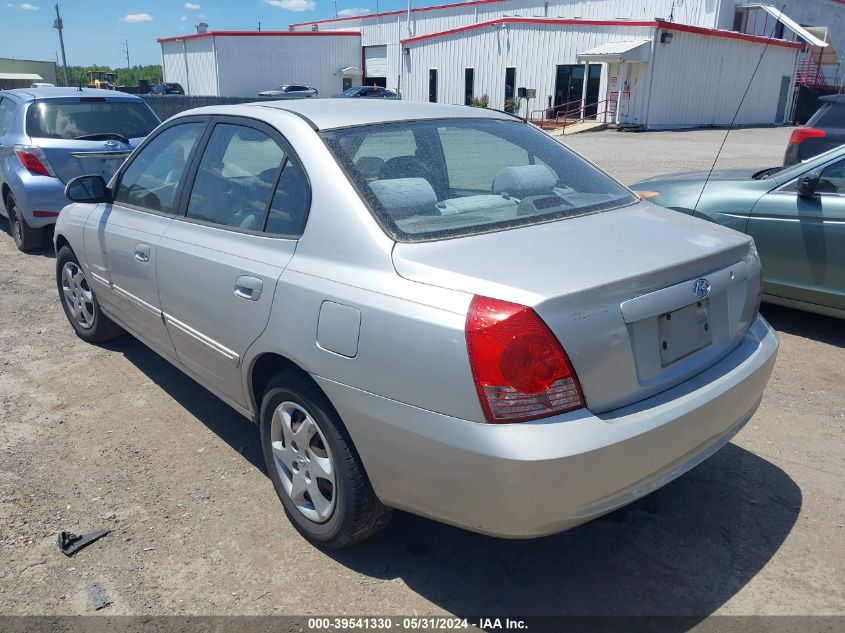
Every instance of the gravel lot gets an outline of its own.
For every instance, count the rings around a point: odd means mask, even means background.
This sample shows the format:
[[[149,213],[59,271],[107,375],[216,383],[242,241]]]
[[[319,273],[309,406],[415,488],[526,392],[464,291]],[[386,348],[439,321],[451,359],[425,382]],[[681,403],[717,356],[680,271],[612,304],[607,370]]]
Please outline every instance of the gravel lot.
[[[386,530],[356,549],[328,555],[307,545],[288,524],[263,469],[257,428],[129,336],[101,348],[87,345],[73,335],[57,301],[51,252],[26,257],[15,250],[5,221],[0,219],[0,603],[2,614],[93,614],[85,585],[98,581],[113,603],[99,614],[683,614],[845,614],[845,441],[845,328],[843,322],[764,305],[763,311],[780,333],[782,346],[775,372],[758,413],[732,444],[679,480],[635,504],[562,535],[531,541],[505,541],[479,536],[400,513]],[[709,168],[723,131],[626,134],[606,132],[567,137],[566,142],[626,182],[667,171]],[[719,166],[769,166],[780,162],[789,129],[742,130],[732,133]],[[113,532],[70,559],[57,552],[58,531],[87,532],[106,527]]]

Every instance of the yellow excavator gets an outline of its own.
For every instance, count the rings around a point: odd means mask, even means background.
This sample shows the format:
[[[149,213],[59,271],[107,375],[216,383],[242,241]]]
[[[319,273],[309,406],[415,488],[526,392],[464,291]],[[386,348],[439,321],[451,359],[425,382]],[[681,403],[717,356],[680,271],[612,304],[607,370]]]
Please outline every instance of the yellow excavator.
[[[102,71],[91,71],[87,71],[88,83],[88,88],[94,88],[110,90],[116,89],[116,78],[115,73]]]

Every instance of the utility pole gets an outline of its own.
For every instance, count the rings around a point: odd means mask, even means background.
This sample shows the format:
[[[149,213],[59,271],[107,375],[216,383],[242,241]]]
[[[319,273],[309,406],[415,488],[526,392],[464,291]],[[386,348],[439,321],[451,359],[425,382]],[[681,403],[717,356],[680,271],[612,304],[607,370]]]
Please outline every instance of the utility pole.
[[[69,86],[68,74],[65,50],[62,31],[63,29],[63,24],[59,9],[59,4],[56,2],[55,7],[57,19],[54,22],[54,28],[58,29],[61,50],[62,54],[64,86]]]
[[[128,44],[128,40],[124,40],[123,45],[124,43],[124,49],[123,47],[122,51],[125,55],[127,67],[127,70],[131,69],[130,68],[129,48]]]

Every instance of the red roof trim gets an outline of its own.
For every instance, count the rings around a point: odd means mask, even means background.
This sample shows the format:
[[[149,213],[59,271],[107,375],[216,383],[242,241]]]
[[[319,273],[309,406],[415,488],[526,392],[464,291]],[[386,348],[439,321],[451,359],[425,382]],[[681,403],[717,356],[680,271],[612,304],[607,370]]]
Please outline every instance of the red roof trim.
[[[406,14],[407,10],[392,11],[369,14],[365,14],[307,22],[291,24],[290,27],[297,27],[347,21],[352,20],[373,18],[386,16]],[[504,2],[506,0],[470,0],[470,1],[416,8],[411,9],[412,13],[454,8],[460,7],[484,4]]]
[[[662,28],[666,29],[728,39],[734,39],[758,43],[767,43],[773,46],[799,49],[803,47],[802,43],[791,42],[735,32],[712,29],[662,21],[602,20],[557,19],[549,18],[524,18],[507,17],[460,27],[440,32],[415,37],[402,40],[400,44],[405,45],[502,24],[539,24],[563,26],[575,25],[583,26]]]
[[[210,31],[206,33],[199,33],[180,36],[166,37],[157,39],[158,43],[209,37],[304,37],[310,36],[315,37],[348,36],[360,37],[360,32],[356,31],[326,31],[322,32],[302,31]]]

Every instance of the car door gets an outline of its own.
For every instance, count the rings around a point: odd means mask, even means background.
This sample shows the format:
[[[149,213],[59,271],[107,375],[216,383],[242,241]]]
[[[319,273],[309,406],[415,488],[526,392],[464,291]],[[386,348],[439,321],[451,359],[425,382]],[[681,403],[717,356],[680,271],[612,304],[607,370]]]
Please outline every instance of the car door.
[[[113,203],[98,205],[88,218],[84,231],[86,261],[90,275],[99,288],[98,296],[106,311],[139,338],[160,353],[174,357],[175,351],[163,321],[159,299],[156,276],[157,249],[160,238],[177,210],[181,187],[187,172],[187,166],[208,122],[207,118],[189,118],[179,120],[155,132],[131,158],[112,181]]]
[[[192,166],[190,189],[186,188],[180,216],[169,225],[161,241],[157,267],[163,315],[181,363],[195,376],[231,403],[246,406],[247,401],[241,381],[241,359],[268,324],[277,280],[292,257],[307,209],[308,197],[302,169],[282,137],[271,127],[248,119],[216,117],[202,151]]]
[[[755,206],[749,218],[747,232],[755,239],[764,269],[764,293],[794,300],[845,310],[845,191],[845,158],[839,157],[816,169],[822,173],[815,194],[812,198],[798,196],[798,178],[762,197]]]

